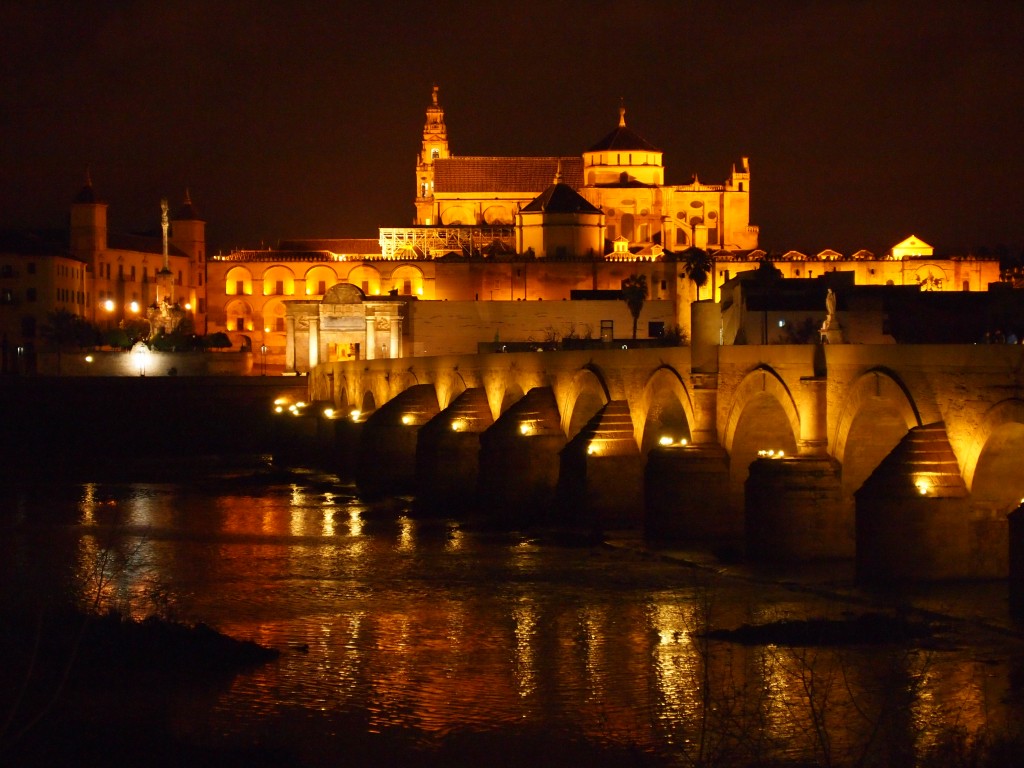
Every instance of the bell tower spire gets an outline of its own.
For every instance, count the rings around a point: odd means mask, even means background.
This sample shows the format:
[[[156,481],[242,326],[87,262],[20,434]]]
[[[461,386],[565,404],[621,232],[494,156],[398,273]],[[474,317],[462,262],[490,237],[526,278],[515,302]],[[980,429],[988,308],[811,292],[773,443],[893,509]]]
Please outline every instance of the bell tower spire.
[[[444,111],[439,102],[439,87],[434,85],[432,91],[431,104],[426,111],[426,119],[423,132],[421,151],[417,159],[417,189],[415,199],[416,216],[413,224],[424,225],[436,224],[434,213],[434,160],[450,158],[446,125],[444,121]]]

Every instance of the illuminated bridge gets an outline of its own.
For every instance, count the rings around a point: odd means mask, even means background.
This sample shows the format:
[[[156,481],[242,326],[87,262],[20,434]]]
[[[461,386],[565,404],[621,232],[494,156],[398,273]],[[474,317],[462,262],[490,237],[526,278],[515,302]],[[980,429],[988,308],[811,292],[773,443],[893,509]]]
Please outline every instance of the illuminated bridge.
[[[309,398],[336,411],[333,420],[317,415],[327,448],[367,493],[407,491],[428,503],[480,505],[515,523],[523,521],[611,529],[642,529],[647,536],[686,541],[745,540],[749,556],[793,560],[856,557],[860,578],[927,579],[1004,576],[1007,571],[1008,514],[1024,500],[1024,347],[1012,345],[873,345],[715,346],[696,339],[693,347],[518,353],[324,363],[309,374]]]

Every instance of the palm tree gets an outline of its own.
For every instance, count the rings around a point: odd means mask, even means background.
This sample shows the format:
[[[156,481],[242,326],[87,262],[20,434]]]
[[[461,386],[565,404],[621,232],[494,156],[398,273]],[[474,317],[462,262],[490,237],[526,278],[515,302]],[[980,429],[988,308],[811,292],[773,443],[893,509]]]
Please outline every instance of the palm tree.
[[[632,335],[633,340],[637,339],[637,325],[640,314],[648,294],[647,276],[634,274],[622,281],[622,296],[633,318]]]
[[[697,287],[697,299],[700,300],[700,288],[707,284],[709,276],[714,268],[714,259],[706,250],[693,246],[682,252],[679,256],[683,264],[683,276],[688,278]]]

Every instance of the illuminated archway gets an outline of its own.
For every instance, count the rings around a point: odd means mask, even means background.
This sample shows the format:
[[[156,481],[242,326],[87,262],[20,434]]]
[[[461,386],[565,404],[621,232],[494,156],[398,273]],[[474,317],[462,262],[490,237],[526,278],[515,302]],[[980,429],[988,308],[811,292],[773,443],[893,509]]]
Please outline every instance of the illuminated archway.
[[[849,495],[857,490],[881,462],[899,443],[910,429],[921,425],[921,417],[906,387],[894,373],[884,369],[875,369],[860,376],[848,390],[838,424],[830,453],[841,465],[844,494]]]
[[[380,295],[381,291],[381,276],[378,270],[372,267],[364,265],[360,265],[351,270],[347,277],[347,282],[360,288],[365,296]]]
[[[782,451],[789,456],[796,455],[796,443],[799,432],[799,415],[792,394],[774,371],[767,367],[761,367],[749,373],[737,388],[726,424],[724,446],[730,457],[730,478],[733,488],[742,488],[749,473],[749,466],[758,456],[761,451]]]
[[[375,398],[372,391],[367,390],[363,393],[360,410],[364,416],[369,414],[376,410],[377,407]]]
[[[240,266],[236,266],[229,269],[225,277],[225,293],[230,296],[235,295],[252,295],[252,274],[248,268]]]
[[[1010,511],[1021,503],[1024,498],[1024,475],[1021,471],[1021,457],[1024,453],[1024,399],[1009,399],[996,404],[986,413],[963,464],[964,479],[974,501],[988,507]]]
[[[588,366],[576,373],[569,391],[572,400],[563,405],[561,416],[561,424],[563,432],[571,441],[580,431],[609,401],[608,389],[599,371]]]
[[[692,400],[678,372],[666,366],[655,371],[645,386],[638,410],[640,416],[644,418],[640,434],[640,451],[645,455],[663,439],[671,439],[675,445],[682,440],[690,441],[694,417]]]
[[[228,331],[235,332],[245,332],[254,330],[253,313],[252,307],[247,301],[241,300],[235,300],[228,303],[225,311],[226,319],[226,327]]]
[[[293,296],[295,292],[295,278],[293,270],[281,265],[274,265],[265,270],[262,277],[263,283],[263,296]]]
[[[390,280],[390,290],[396,291],[399,295],[414,296],[423,296],[423,271],[414,265],[401,265],[392,272]]]
[[[334,270],[329,266],[320,264],[312,267],[307,271],[304,278],[305,282],[305,295],[310,296],[322,296],[334,285],[338,282],[338,277]]]

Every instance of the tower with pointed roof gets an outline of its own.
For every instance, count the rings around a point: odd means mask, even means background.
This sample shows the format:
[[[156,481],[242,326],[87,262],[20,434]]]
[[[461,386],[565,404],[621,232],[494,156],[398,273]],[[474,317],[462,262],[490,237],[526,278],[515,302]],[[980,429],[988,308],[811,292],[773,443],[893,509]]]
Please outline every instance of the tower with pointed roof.
[[[182,205],[177,209],[171,220],[170,243],[189,258],[189,267],[190,283],[182,287],[178,297],[191,307],[197,333],[205,333],[207,309],[206,304],[207,289],[202,276],[206,274],[205,223],[191,199],[190,192],[186,188]]]
[[[418,157],[416,170],[417,188],[415,201],[416,213],[415,224],[429,225],[439,223],[435,221],[434,204],[434,161],[441,159],[447,159],[450,155],[443,108],[439,105],[438,86],[434,84],[432,92],[432,102],[426,111],[426,119],[423,131],[421,152]]]
[[[72,201],[70,215],[70,249],[73,255],[91,264],[97,253],[104,251],[107,247],[107,204],[100,201],[94,190],[90,173],[87,169],[84,185]]]

